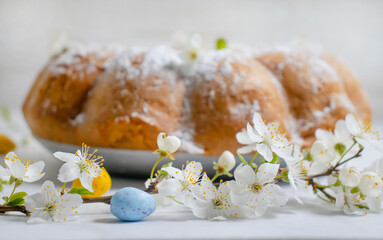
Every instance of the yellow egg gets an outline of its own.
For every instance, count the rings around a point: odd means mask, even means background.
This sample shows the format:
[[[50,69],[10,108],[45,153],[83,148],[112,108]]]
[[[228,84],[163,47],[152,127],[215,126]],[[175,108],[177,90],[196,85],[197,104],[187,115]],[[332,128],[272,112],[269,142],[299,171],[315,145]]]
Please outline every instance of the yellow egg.
[[[99,176],[93,179],[92,186],[94,191],[93,194],[95,195],[82,195],[82,197],[89,198],[102,196],[104,194],[111,188],[111,178],[105,168],[102,168],[102,171]],[[72,188],[77,188],[82,187],[81,183],[79,179],[75,179],[72,184]]]
[[[0,154],[6,154],[13,150],[16,146],[15,145],[8,137],[1,135],[0,136]]]

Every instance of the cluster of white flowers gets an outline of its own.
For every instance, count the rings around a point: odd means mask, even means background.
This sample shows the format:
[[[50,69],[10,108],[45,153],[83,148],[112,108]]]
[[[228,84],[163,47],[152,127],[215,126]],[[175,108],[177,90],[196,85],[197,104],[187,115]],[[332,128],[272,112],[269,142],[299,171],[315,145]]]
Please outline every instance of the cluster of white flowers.
[[[235,180],[222,182],[216,187],[206,174],[202,172],[202,167],[201,163],[192,161],[186,165],[186,169],[179,169],[172,167],[161,168],[168,173],[171,177],[164,180],[157,185],[159,194],[170,198],[190,208],[196,217],[205,218],[213,220],[219,220],[232,217],[244,217],[261,216],[269,206],[283,206],[287,201],[287,197],[285,192],[282,188],[275,184],[275,178],[279,169],[279,164],[273,164],[267,163],[261,164],[256,171],[248,165],[239,165],[234,172]]]
[[[72,218],[73,213],[77,213],[77,209],[83,202],[80,192],[74,192],[73,188],[69,193],[65,188],[66,183],[79,178],[83,188],[76,189],[87,194],[93,192],[92,184],[93,178],[97,177],[101,172],[101,166],[103,161],[102,157],[97,157],[93,155],[98,151],[96,149],[93,153],[89,153],[89,147],[83,144],[82,151],[78,150],[75,154],[60,152],[54,153],[54,156],[65,162],[59,170],[58,178],[63,184],[62,189],[57,191],[52,181],[45,181],[42,186],[42,192],[37,193],[30,195],[24,192],[15,192],[16,188],[24,182],[32,183],[39,180],[45,175],[42,172],[45,165],[42,161],[36,162],[31,164],[30,161],[23,161],[12,152],[8,153],[5,158],[5,162],[6,168],[0,166],[0,177],[10,185],[14,184],[13,190],[10,196],[2,198],[6,201],[2,206],[7,207],[24,206],[30,216],[28,220],[29,223],[46,222],[61,222]]]
[[[332,204],[350,214],[363,214],[369,211],[380,211],[383,192],[383,158],[375,163],[370,167],[361,171],[354,167],[348,167],[346,163],[353,159],[360,157],[364,147],[370,146],[381,152],[380,137],[368,122],[359,120],[352,114],[347,115],[345,120],[339,120],[336,124],[334,131],[319,129],[315,132],[316,140],[309,149],[301,150],[300,146],[291,144],[281,130],[279,124],[275,122],[266,124],[259,113],[255,113],[253,117],[253,124],[248,123],[247,128],[236,135],[238,142],[245,145],[236,151],[242,162],[235,168],[233,180],[213,184],[216,177],[224,175],[233,176],[230,172],[235,166],[236,160],[232,153],[225,151],[214,164],[216,175],[211,179],[203,172],[201,163],[192,161],[180,170],[166,164],[162,169],[156,186],[160,195],[167,197],[191,209],[195,216],[215,220],[220,220],[232,217],[252,218],[263,215],[268,207],[280,207],[285,205],[288,200],[285,190],[276,184],[280,180],[288,182],[295,198],[299,203],[304,203],[297,197],[298,189],[311,189],[321,199]],[[241,154],[248,154],[252,152],[256,153],[250,163],[245,161]],[[258,166],[253,161],[259,153],[261,157],[261,162]],[[327,177],[328,185],[318,184],[322,177]],[[281,162],[279,158],[284,158],[285,168],[280,167]]]
[[[221,175],[226,175],[231,176],[230,171],[234,168],[236,161],[232,153],[225,150],[219,158],[217,163],[214,162],[214,169],[218,172],[211,181],[202,170],[202,164],[198,162],[187,162],[186,168],[180,169],[169,166],[161,167],[161,171],[166,173],[167,177],[162,179],[156,186],[160,195],[166,196],[183,205],[190,208],[196,217],[205,218],[213,220],[220,220],[233,217],[253,217],[260,216],[265,212],[268,207],[273,206],[279,207],[285,205],[288,199],[285,191],[276,184],[276,177],[279,172],[279,164],[268,163],[274,159],[271,149],[276,151],[281,155],[291,158],[292,147],[288,146],[288,142],[284,135],[280,134],[278,124],[274,123],[267,126],[264,124],[258,113],[254,118],[258,132],[254,130],[248,124],[248,131],[252,131],[248,137],[245,132],[238,134],[240,139],[246,139],[246,143],[250,144],[249,151],[258,149],[259,144],[268,161],[258,166],[241,163],[235,170],[234,175],[235,180],[222,182],[217,187],[213,184],[212,180]],[[161,152],[162,145],[158,143],[159,151]]]
[[[174,156],[182,144],[179,138],[160,133],[157,138],[158,149],[154,152],[160,156],[152,168],[150,177],[145,184],[148,192],[152,193],[158,190],[159,196],[172,202],[187,207],[197,217],[212,220],[222,220],[230,218],[253,218],[262,216],[269,207],[282,207],[288,202],[286,190],[277,184],[279,180],[289,182],[293,195],[298,202],[304,204],[297,196],[299,189],[312,189],[316,196],[349,214],[365,214],[369,211],[380,211],[383,198],[383,157],[367,168],[361,169],[349,165],[351,160],[359,158],[364,149],[368,148],[383,152],[380,136],[368,122],[359,120],[352,113],[336,123],[334,131],[317,129],[315,133],[316,139],[309,149],[301,150],[300,146],[290,143],[282,132],[278,123],[265,123],[259,113],[254,113],[252,124],[248,123],[246,128],[236,135],[238,142],[245,145],[236,151],[241,163],[236,167],[236,158],[230,151],[224,151],[212,168],[217,172],[211,180],[203,170],[202,163],[193,161],[188,162],[179,169],[172,166],[172,162],[163,165],[154,177],[154,172],[161,160],[165,158],[175,160]],[[35,182],[43,177],[44,162],[23,161],[12,152],[5,156],[5,167],[0,166],[0,178],[10,185],[15,185],[10,196],[3,197],[4,202],[1,207],[22,207],[21,210],[30,215],[28,222],[61,222],[72,218],[83,201],[81,195],[93,193],[93,179],[101,174],[104,158],[95,156],[96,150],[90,154],[88,146],[83,145],[82,149],[73,153],[55,152],[54,156],[64,162],[59,171],[58,178],[64,185],[57,191],[52,181],[45,181],[41,192],[30,195],[24,192],[15,192],[16,188],[24,182]],[[69,191],[65,187],[67,183],[78,178],[83,187]],[[252,160],[248,163],[241,154],[249,154],[254,153]],[[215,182],[219,176],[233,179]],[[260,161],[254,162],[259,153]]]

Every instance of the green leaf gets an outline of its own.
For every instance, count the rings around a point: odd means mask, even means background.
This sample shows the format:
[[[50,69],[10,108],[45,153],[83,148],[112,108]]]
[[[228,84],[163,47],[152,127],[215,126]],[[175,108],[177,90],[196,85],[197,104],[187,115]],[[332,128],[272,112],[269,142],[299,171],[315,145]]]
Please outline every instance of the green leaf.
[[[356,193],[360,191],[361,190],[357,187],[355,187],[351,189],[350,192],[351,193]]]
[[[340,186],[341,185],[341,181],[339,180],[337,180],[334,185],[335,186]]]
[[[337,143],[334,148],[335,148],[336,152],[337,150],[341,156],[342,155],[346,149],[346,146],[345,145],[341,143]]]
[[[8,197],[4,196],[6,197],[2,197],[2,199],[6,202],[8,202]]]
[[[18,206],[24,204],[25,200],[24,198],[17,198],[13,200],[8,202],[7,205],[12,206]]]
[[[240,153],[237,153],[238,156],[244,165],[248,165],[247,161],[246,161]]]
[[[12,185],[15,180],[15,179],[12,175],[9,180],[9,185]]]
[[[6,106],[2,106],[1,110],[1,114],[4,120],[8,123],[12,122],[11,121],[11,116],[9,108]]]
[[[220,39],[217,39],[216,45],[216,49],[218,50],[226,48],[226,41],[222,38],[218,38]]]
[[[27,194],[26,192],[16,192],[18,193],[14,193],[8,200],[8,202],[11,202],[19,198],[23,198],[28,195]]]
[[[83,187],[79,187],[81,188],[73,188],[68,192],[72,194],[87,195],[94,195],[94,193],[89,191],[89,190]]]

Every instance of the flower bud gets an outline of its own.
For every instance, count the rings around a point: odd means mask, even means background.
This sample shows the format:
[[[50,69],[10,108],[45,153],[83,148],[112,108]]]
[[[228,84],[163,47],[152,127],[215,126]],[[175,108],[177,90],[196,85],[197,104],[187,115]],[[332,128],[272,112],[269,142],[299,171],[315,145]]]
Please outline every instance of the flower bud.
[[[234,156],[231,152],[227,151],[224,151],[220,157],[219,156],[218,162],[218,166],[221,167],[225,168],[226,173],[227,172],[231,171],[234,167],[236,163],[236,161]]]
[[[336,153],[334,148],[328,148],[328,146],[322,141],[318,140],[313,143],[310,153],[314,161],[322,163],[329,163],[333,161],[335,156],[336,156]]]
[[[381,193],[382,189],[382,181],[378,174],[377,174],[374,172],[369,171],[362,174],[359,185],[358,185],[361,192],[363,194],[367,196],[376,197]]]
[[[171,154],[172,153],[176,152],[179,148],[181,144],[181,142],[179,138],[175,136],[166,136],[166,134],[164,133],[160,133],[157,138],[157,143],[159,150],[166,152]]]
[[[351,188],[355,187],[359,184],[361,177],[361,176],[358,170],[354,167],[349,167],[351,168],[342,168],[339,173],[339,179],[342,183],[344,185]]]

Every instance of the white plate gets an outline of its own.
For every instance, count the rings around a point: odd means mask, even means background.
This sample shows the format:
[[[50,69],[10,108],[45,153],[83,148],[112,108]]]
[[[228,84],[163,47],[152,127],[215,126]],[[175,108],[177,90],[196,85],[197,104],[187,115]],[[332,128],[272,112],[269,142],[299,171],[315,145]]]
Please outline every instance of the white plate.
[[[148,176],[158,156],[152,153],[154,151],[131,150],[125,149],[109,148],[97,147],[99,155],[103,156],[105,160],[104,165],[108,172],[124,176]],[[203,171],[214,175],[213,165],[213,161],[217,161],[219,157],[208,157],[200,155],[195,155],[181,152],[176,154],[176,159],[173,163],[173,166],[180,168],[187,161],[198,161],[202,163],[203,167]],[[67,152],[74,152],[82,147],[79,146],[51,141],[36,137],[37,140],[46,148],[52,152],[60,151]],[[172,160],[165,159],[158,165],[160,166]],[[236,160],[238,165],[240,161],[237,156]],[[249,160],[251,156],[244,157]]]

